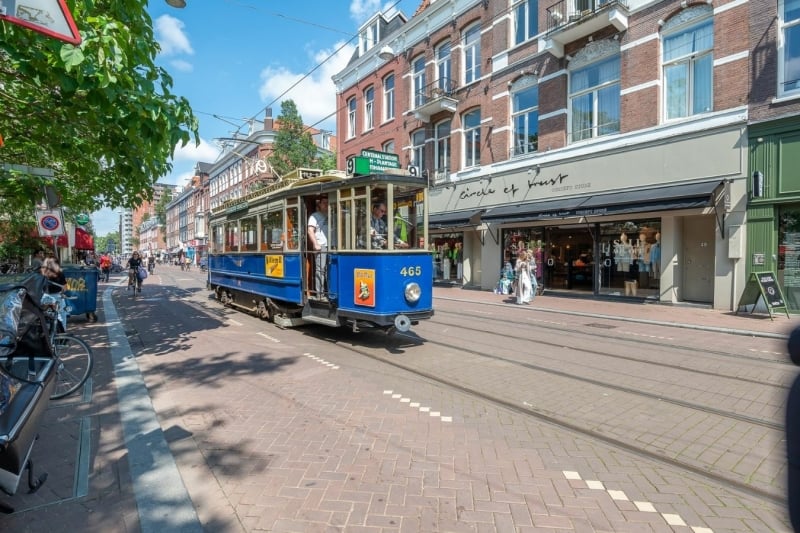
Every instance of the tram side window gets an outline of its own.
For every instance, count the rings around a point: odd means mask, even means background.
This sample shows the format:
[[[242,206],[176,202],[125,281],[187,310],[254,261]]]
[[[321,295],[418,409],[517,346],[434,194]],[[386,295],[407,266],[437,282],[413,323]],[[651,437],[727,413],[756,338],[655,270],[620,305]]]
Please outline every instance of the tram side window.
[[[299,248],[299,235],[297,230],[298,226],[298,209],[295,205],[294,207],[287,207],[286,210],[287,245],[288,249],[295,250]]]
[[[224,251],[225,234],[223,225],[219,224],[214,226],[212,230],[212,253],[220,253]]]
[[[274,250],[279,250],[283,249],[284,234],[283,227],[283,214],[282,210],[274,210],[261,215],[261,226],[262,230],[261,241],[261,251]]]
[[[421,189],[397,186],[394,191],[393,222],[393,229],[396,242],[406,243],[409,248],[418,249],[424,237],[424,193]]]
[[[255,216],[251,217],[245,218],[240,221],[241,251],[257,251],[257,220]]]
[[[369,210],[366,198],[357,198],[354,202],[354,217],[356,228],[356,240],[357,248],[362,249],[366,249],[370,241],[369,232],[370,234],[369,228],[370,210]]]
[[[239,242],[238,221],[230,221],[225,223],[225,231],[224,252],[237,252],[239,247]]]

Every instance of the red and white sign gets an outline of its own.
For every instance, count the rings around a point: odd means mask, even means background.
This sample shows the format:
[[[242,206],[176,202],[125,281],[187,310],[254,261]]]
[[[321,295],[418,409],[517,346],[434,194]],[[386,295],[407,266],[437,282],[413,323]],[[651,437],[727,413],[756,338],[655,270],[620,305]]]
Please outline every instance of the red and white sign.
[[[65,0],[4,0],[0,5],[0,19],[15,24],[19,25],[49,36],[75,45],[80,44],[81,38],[73,18],[66,5]]]
[[[37,224],[39,236],[57,236],[65,234],[62,211],[59,209],[53,209],[51,210],[36,210]]]

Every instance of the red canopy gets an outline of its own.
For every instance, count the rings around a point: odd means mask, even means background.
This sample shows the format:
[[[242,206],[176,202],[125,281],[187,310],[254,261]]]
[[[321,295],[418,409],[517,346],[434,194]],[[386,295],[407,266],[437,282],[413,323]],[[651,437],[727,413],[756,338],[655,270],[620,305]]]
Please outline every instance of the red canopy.
[[[74,248],[77,250],[94,250],[94,246],[93,237],[85,230],[81,228],[77,227],[75,230],[75,241]]]
[[[56,246],[61,247],[68,247],[68,239],[66,234],[61,234],[56,239]],[[53,237],[49,236],[43,236],[42,239],[49,248],[53,248]]]

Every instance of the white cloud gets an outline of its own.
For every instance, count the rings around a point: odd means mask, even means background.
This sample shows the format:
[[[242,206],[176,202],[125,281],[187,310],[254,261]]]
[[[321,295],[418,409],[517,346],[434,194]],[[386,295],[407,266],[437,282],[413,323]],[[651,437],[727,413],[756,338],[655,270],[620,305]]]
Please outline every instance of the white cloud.
[[[188,37],[184,31],[185,25],[182,21],[169,15],[161,15],[155,21],[154,28],[156,39],[161,48],[161,54],[167,56],[184,54],[193,55],[194,51]]]
[[[169,62],[170,66],[175,70],[181,72],[193,72],[193,64],[187,61],[180,59],[174,59]]]
[[[182,163],[191,163],[193,166],[197,161],[212,163],[216,160],[221,151],[220,148],[213,143],[201,138],[199,147],[195,143],[190,141],[186,146],[177,145],[175,151],[173,162],[176,166]]]
[[[381,10],[385,16],[390,17],[399,10],[392,8],[392,4],[397,4],[397,2],[392,0],[388,0],[381,5],[381,0],[352,0],[349,9],[351,18],[359,25],[360,25]]]
[[[280,113],[280,101],[290,99],[294,101],[306,125],[313,125],[324,119],[316,128],[334,130],[336,102],[336,89],[330,77],[344,69],[356,48],[351,44],[344,44],[341,40],[330,49],[320,50],[310,54],[311,65],[308,70],[325,61],[323,65],[301,81],[305,73],[292,72],[284,67],[275,67],[269,66],[263,69],[260,75],[262,81],[258,94],[266,103],[278,99],[277,103],[271,104],[275,119]],[[298,85],[294,87],[287,93],[283,93],[299,81]],[[327,58],[338,49],[333,58]]]

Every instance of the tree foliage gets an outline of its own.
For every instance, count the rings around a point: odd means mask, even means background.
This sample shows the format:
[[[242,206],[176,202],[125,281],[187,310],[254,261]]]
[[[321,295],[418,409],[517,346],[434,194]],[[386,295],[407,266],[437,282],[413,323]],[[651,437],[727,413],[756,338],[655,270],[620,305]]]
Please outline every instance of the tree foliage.
[[[0,23],[0,131],[5,143],[0,149],[0,195],[14,205],[27,205],[31,211],[41,196],[41,179],[23,172],[2,170],[2,163],[52,169],[55,175],[52,182],[66,205],[78,212],[92,212],[101,207],[134,207],[151,198],[153,183],[173,169],[170,160],[178,143],[198,142],[197,121],[187,100],[172,92],[173,80],[166,70],[154,64],[159,47],[154,38],[151,18],[140,0],[67,0],[82,37],[81,45],[74,46],[5,22]]]
[[[273,145],[273,153],[268,159],[274,170],[282,177],[298,167],[314,167],[316,159],[317,149],[309,132],[305,131],[302,119],[293,100],[289,99],[281,102],[281,112],[277,119],[279,124]]]

